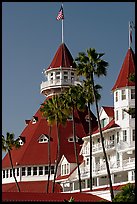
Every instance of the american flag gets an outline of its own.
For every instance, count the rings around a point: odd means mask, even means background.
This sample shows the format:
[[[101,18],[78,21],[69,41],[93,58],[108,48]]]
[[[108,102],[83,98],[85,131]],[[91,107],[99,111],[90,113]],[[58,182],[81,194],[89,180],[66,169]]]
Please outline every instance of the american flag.
[[[58,16],[56,18],[57,20],[64,19],[63,7],[61,6],[60,10],[59,11]]]

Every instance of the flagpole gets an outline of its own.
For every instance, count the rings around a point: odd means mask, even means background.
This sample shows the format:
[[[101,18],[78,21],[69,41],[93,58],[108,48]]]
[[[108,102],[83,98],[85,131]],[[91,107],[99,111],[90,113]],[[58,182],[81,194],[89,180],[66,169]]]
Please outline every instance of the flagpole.
[[[64,19],[62,19],[62,44],[64,40],[63,32],[64,26],[64,22],[63,24]]]
[[[64,31],[63,33],[64,29],[64,17],[62,20],[62,44],[64,41]],[[63,2],[62,4],[62,10],[63,8]]]
[[[130,20],[129,22],[129,49],[130,47]]]

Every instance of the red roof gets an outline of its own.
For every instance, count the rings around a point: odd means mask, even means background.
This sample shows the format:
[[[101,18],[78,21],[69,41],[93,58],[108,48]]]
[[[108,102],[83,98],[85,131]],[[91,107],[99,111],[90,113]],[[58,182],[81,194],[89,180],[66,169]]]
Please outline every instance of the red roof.
[[[14,166],[17,167],[17,165],[21,166],[30,165],[43,165],[48,164],[48,143],[39,143],[38,138],[43,134],[49,135],[49,127],[46,119],[42,117],[40,110],[38,110],[34,116],[38,117],[38,121],[34,124],[31,122],[27,125],[21,134],[25,139],[25,144],[18,149],[13,149],[11,152],[12,157]],[[61,143],[60,146],[60,157],[62,157],[62,155],[68,155],[67,158],[71,164],[75,161],[74,147],[74,143],[68,141],[68,138],[73,136],[72,127],[72,121],[67,121],[66,125],[64,126],[61,125],[60,128]],[[76,137],[81,138],[87,135],[88,131],[88,123],[84,119],[87,114],[87,109],[83,112],[75,111],[76,129]],[[56,158],[57,148],[57,134],[56,127],[57,126],[53,125],[51,133],[52,140],[51,141],[51,164],[54,164]],[[6,156],[3,158],[2,165],[3,168],[7,168],[10,167],[9,157],[7,153]],[[77,144],[78,154],[80,151],[81,147],[81,143]],[[94,121],[94,125],[93,127],[98,123]]]
[[[129,86],[135,86],[135,83],[134,82],[130,82],[129,79],[130,74],[135,73],[135,55],[132,49],[130,48],[129,48],[125,58],[121,69],[119,75],[115,84],[112,89],[114,91],[115,89],[124,87]]]
[[[71,68],[69,67],[75,68],[76,66],[73,59],[71,54],[65,44],[66,43],[62,43],[59,47],[49,67],[48,66],[48,70],[52,68],[64,67],[65,68]]]
[[[114,117],[114,107],[102,106],[102,107],[105,111],[108,116],[110,117]]]
[[[94,202],[105,201],[110,202],[106,200],[95,195],[90,194],[86,193],[47,193],[35,193],[17,192],[5,192],[3,193],[2,194],[2,201],[14,202],[18,201],[19,202],[24,201],[47,202],[64,202],[70,200],[71,197],[74,198],[74,202]]]
[[[21,193],[22,192],[44,193],[46,192],[47,185],[47,181],[21,181],[23,182],[18,182],[20,189]],[[17,192],[17,188],[15,183],[9,183],[5,184],[2,184],[2,192]],[[57,183],[55,183],[55,193],[60,192],[62,191],[62,187]],[[49,184],[49,191],[51,194],[52,190],[52,181],[50,181]]]
[[[113,128],[114,127],[118,127],[120,126],[116,124],[113,118],[109,123],[109,124],[102,128],[102,131]],[[95,134],[99,132],[99,130],[98,129],[94,131],[93,134]]]

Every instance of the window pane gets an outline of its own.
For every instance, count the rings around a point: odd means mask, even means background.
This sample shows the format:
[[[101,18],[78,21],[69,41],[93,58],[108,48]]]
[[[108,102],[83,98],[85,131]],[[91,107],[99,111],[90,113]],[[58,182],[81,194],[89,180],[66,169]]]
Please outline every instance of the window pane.
[[[45,166],[45,175],[48,174],[48,166]]]
[[[27,175],[31,175],[31,167],[27,167]]]
[[[54,174],[54,166],[51,166],[51,174]]]
[[[126,91],[124,90],[122,90],[122,100],[126,99]]]
[[[43,166],[39,167],[39,175],[43,175],[43,167],[41,167]]]
[[[33,175],[37,175],[37,167],[33,167]]]
[[[22,176],[25,176],[25,167],[22,167]]]
[[[135,89],[131,89],[131,99],[135,99]]]

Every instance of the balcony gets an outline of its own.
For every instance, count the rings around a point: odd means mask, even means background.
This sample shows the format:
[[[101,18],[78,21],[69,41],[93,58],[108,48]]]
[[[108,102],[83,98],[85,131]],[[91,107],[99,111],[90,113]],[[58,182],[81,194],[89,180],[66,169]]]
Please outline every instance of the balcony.
[[[109,166],[111,172],[111,170],[116,171],[120,171],[121,169],[122,167],[122,169],[131,168],[131,167],[135,168],[135,158],[130,158],[126,159],[121,162],[119,160],[115,162],[111,163],[113,162],[109,162]],[[105,162],[101,164],[99,164],[99,163],[94,166],[96,167],[93,167],[92,172],[93,172],[93,176],[96,176],[94,175],[98,174],[104,173],[105,170],[107,174],[106,165],[106,163]],[[82,167],[80,170],[81,174],[81,177],[89,177],[90,171],[90,170],[89,166],[84,166],[86,167]]]
[[[102,144],[100,143],[96,143],[98,144],[93,145],[92,149],[93,153],[102,152],[103,151],[102,146]],[[115,148],[115,143],[113,139],[112,141],[110,141],[106,144],[104,144],[105,148],[105,150],[111,150],[114,146]]]
[[[54,88],[63,86],[67,86],[81,84],[81,82],[79,81],[68,79],[56,79],[54,80],[46,81],[41,83],[40,88],[40,93],[42,93],[42,92],[51,88]]]

